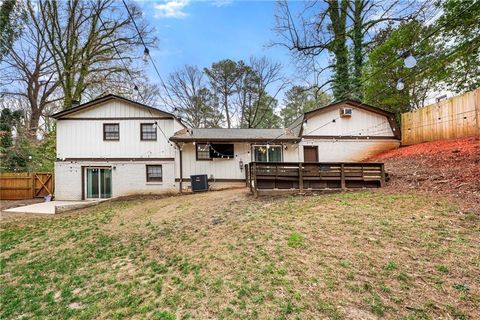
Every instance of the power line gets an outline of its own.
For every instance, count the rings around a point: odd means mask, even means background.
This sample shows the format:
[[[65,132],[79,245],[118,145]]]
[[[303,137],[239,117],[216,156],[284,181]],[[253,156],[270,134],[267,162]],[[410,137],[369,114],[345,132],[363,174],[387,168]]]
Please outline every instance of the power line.
[[[470,5],[454,16],[452,19],[448,20],[440,26],[435,29],[417,43],[409,48],[403,53],[412,53],[415,48],[416,48],[425,41],[432,37],[451,22],[457,20],[454,18],[459,18],[462,14],[466,12],[471,8],[479,2],[477,0]],[[367,78],[359,82],[356,86],[359,87],[360,84],[364,84],[367,81],[371,79],[386,68],[390,67],[392,65],[397,62],[401,58],[405,58],[402,54],[401,56],[396,56],[394,60],[383,66],[379,70],[375,72]],[[342,100],[354,92],[351,90],[343,93],[340,98],[335,100]]]

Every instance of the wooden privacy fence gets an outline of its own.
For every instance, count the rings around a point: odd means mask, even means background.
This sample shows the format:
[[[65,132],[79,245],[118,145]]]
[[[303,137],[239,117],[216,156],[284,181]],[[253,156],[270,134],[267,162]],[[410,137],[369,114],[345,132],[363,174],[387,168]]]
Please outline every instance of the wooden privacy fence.
[[[294,192],[298,192],[331,189],[364,188],[375,188],[384,186],[385,180],[385,172],[383,163],[359,163],[341,162],[301,163],[279,162],[271,163],[253,162],[245,166],[247,185],[256,196],[261,192],[281,191]]]
[[[402,145],[410,145],[430,141],[460,138],[463,137],[480,135],[480,88],[462,95],[438,102],[413,112],[404,113],[401,115],[402,131]]]
[[[52,173],[34,173],[27,172],[23,173],[0,173],[0,199],[5,200],[18,200],[40,198],[52,194],[53,196],[54,188],[54,178]]]

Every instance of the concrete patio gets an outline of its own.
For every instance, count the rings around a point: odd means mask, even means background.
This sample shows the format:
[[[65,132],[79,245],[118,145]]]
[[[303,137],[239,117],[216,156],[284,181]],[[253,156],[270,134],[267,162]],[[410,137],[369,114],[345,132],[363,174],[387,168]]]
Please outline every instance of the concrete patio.
[[[55,214],[77,209],[79,209],[96,205],[102,201],[52,201],[48,202],[37,203],[23,206],[21,206],[3,210],[3,212],[14,213],[19,213],[42,214]]]

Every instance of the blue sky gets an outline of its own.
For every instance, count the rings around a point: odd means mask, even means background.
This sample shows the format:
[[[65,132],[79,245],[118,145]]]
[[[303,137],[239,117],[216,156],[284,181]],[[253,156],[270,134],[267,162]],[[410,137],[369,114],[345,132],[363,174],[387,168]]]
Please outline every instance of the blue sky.
[[[292,75],[295,69],[292,63],[287,49],[278,46],[272,47],[268,45],[277,37],[272,29],[275,23],[274,15],[276,3],[272,1],[232,1],[224,0],[204,1],[169,0],[165,1],[139,1],[138,4],[142,7],[146,18],[156,30],[156,34],[159,39],[158,49],[151,50],[151,54],[155,61],[163,77],[187,64],[196,65],[201,68],[210,66],[214,62],[224,59],[241,60],[247,60],[251,56],[267,56],[275,61],[282,63],[286,75]],[[157,77],[150,68],[149,73],[153,82],[159,81]]]

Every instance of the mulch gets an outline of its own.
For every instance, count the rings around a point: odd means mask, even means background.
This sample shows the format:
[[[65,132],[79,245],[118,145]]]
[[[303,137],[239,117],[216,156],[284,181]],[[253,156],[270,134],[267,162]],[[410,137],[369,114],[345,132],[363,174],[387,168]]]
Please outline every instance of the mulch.
[[[411,146],[403,147],[380,154],[367,160],[374,162],[384,162],[389,179],[388,186],[397,190],[419,190],[448,195],[458,199],[463,209],[480,213],[480,137],[468,137],[459,139],[428,142]]]

